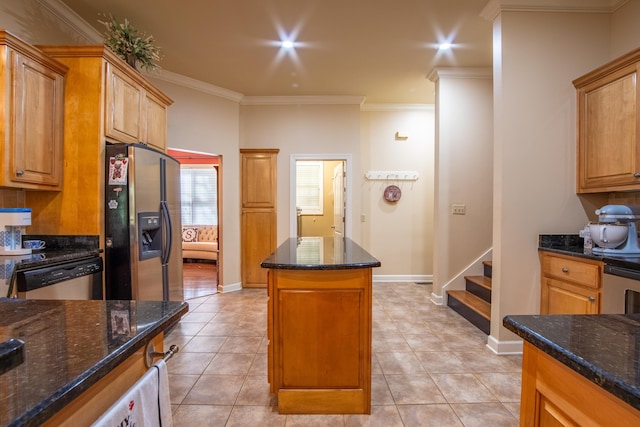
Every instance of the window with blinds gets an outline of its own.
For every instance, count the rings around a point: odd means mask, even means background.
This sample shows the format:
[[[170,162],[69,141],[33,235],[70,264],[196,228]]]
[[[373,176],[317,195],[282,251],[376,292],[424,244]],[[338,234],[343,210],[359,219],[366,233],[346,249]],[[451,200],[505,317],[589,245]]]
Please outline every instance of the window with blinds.
[[[301,215],[323,215],[323,161],[302,161],[300,160],[296,162],[296,207],[301,209]]]
[[[206,165],[198,166],[190,165],[181,167],[181,217],[183,225],[218,225],[217,200],[217,169],[210,165]]]

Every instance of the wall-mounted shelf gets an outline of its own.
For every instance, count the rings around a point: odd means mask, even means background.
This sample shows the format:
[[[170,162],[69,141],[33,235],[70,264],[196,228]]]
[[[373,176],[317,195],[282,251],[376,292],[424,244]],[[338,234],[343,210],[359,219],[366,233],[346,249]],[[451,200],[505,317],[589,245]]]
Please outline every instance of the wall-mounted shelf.
[[[406,181],[414,181],[418,180],[419,176],[418,172],[414,171],[367,171],[365,174],[365,178],[369,180]]]

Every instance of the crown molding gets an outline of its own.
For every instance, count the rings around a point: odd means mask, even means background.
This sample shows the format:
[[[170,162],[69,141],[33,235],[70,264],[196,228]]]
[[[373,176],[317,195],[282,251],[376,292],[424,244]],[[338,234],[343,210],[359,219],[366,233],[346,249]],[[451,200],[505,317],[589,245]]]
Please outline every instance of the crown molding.
[[[363,105],[365,98],[364,96],[244,96],[241,101],[241,105],[325,105]]]
[[[142,70],[141,72],[147,77],[167,82],[208,94],[216,96],[236,102],[240,103],[244,96],[243,94],[208,83],[166,70],[160,68],[149,72]]]
[[[360,110],[366,112],[383,112],[406,111],[435,111],[435,104],[363,104]]]
[[[502,12],[508,11],[513,12],[560,12],[583,13],[612,13],[628,2],[630,0],[530,0],[490,0],[488,4],[481,10],[480,16],[487,20],[492,21]]]
[[[436,67],[428,74],[427,78],[431,81],[435,83],[441,78],[462,79],[493,79],[493,71],[491,67]]]

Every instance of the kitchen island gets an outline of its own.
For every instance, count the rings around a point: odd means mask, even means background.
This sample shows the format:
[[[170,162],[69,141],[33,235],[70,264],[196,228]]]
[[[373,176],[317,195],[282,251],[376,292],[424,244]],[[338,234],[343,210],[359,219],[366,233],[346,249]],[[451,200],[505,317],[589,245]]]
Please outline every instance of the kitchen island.
[[[640,315],[557,315],[551,316],[519,315],[505,317],[503,325],[524,339],[520,420],[522,426],[571,425],[627,426],[640,425]]]
[[[163,347],[163,332],[176,323],[188,310],[187,302],[117,301],[78,301],[28,300],[0,298],[0,343],[13,338],[23,341],[24,354],[22,358],[0,358],[0,405],[0,425],[18,426],[55,425],[88,425],[111,406],[146,370],[145,349],[150,341],[158,353]]]
[[[272,393],[277,394],[279,413],[318,414],[369,414],[371,410],[371,348],[372,302],[372,268],[380,266],[380,262],[348,238],[289,238],[260,265],[268,270],[268,379]]]

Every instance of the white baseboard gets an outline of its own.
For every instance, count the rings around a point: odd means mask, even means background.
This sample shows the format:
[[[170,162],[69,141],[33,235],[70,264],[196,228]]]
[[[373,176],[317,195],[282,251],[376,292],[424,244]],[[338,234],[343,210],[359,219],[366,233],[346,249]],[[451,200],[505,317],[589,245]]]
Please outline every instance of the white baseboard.
[[[373,275],[372,281],[376,283],[387,282],[395,282],[404,283],[415,282],[420,284],[425,283],[429,284],[433,283],[433,275]]]
[[[443,296],[435,294],[436,293],[431,293],[431,295],[430,300],[436,305],[441,306],[445,304],[445,300]]]
[[[242,286],[240,282],[224,285],[219,285],[217,290],[221,293],[227,293],[242,290]]]
[[[499,355],[522,354],[523,350],[523,340],[507,341],[502,341],[496,340],[491,334],[488,338],[486,346],[495,353]]]

